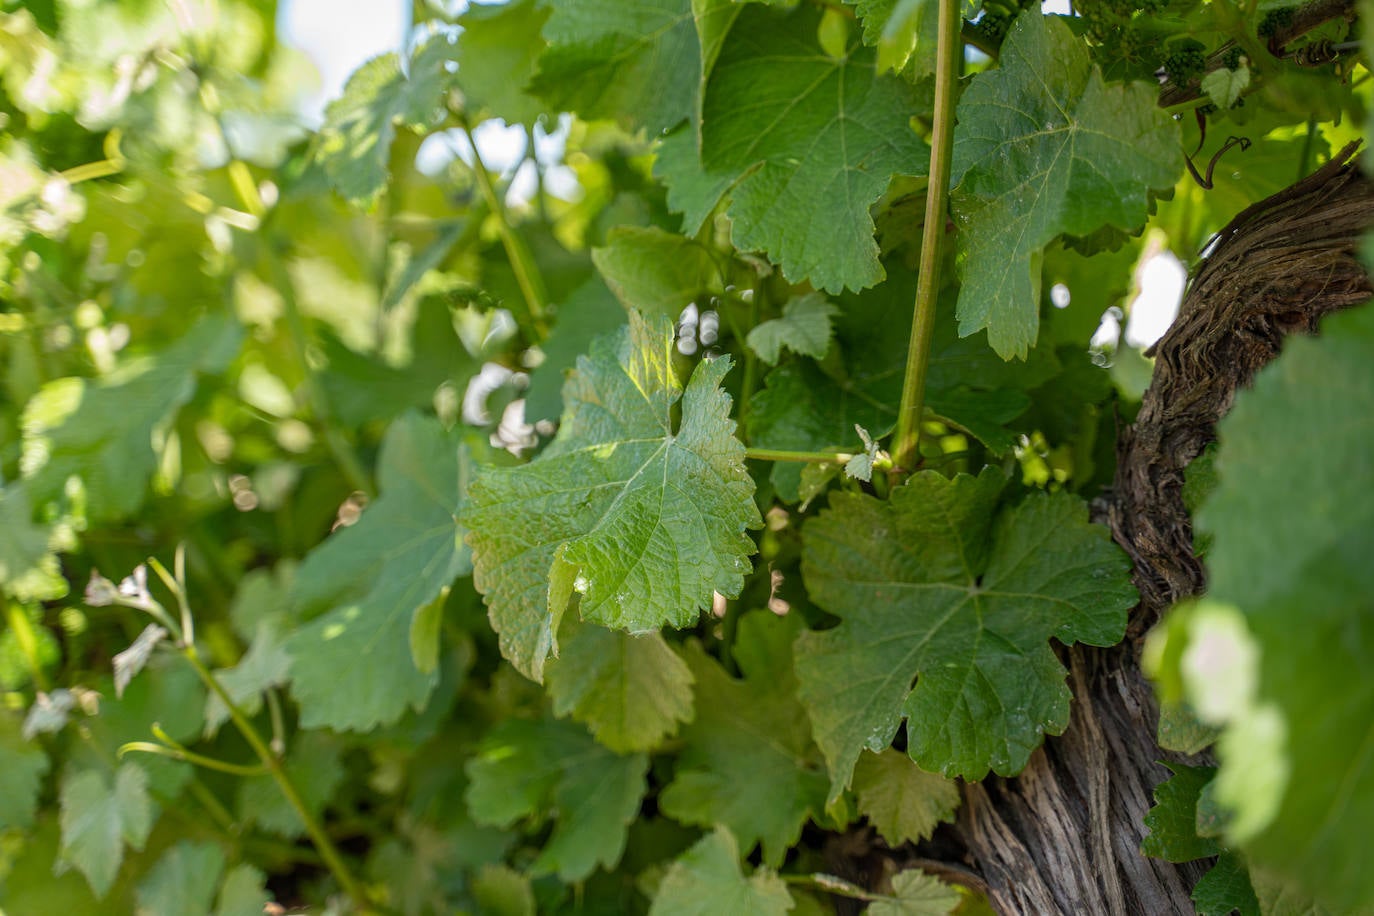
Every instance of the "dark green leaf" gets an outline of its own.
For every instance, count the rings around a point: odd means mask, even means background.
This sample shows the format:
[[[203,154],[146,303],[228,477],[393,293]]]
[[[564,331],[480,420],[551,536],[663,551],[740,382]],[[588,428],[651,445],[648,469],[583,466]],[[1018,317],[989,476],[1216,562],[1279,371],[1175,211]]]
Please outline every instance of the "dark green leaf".
[[[1086,505],[1068,494],[1032,495],[1018,505],[994,513],[1005,479],[991,467],[976,479],[962,474],[951,481],[933,472],[917,473],[886,502],[854,493],[832,495],[831,507],[804,528],[803,574],[811,599],[843,621],[835,630],[802,633],[797,645],[797,668],[802,696],[831,769],[833,801],[846,787],[862,749],[881,751],[891,740],[902,717],[907,718],[908,752],[927,771],[979,779],[990,769],[1007,776],[1019,771],[1045,734],[1059,734],[1068,724],[1070,693],[1048,639],[1108,646],[1120,639],[1135,593],[1128,580],[1126,560],[1101,529],[1086,522]]]
[[[824,807],[827,784],[819,752],[811,740],[810,721],[796,697],[796,682],[792,664],[792,641],[804,624],[794,613],[781,618],[767,611],[752,611],[739,620],[735,652],[744,680],[733,679],[695,643],[689,643],[684,654],[696,680],[696,716],[681,735],[686,745],[679,757],[675,779],[661,795],[660,804],[665,814],[685,823],[707,827],[718,824],[728,827],[747,851],[761,843],[765,864],[780,866],[789,847],[796,843],[807,820]]]
[[[508,827],[524,816],[553,817],[554,827],[532,867],[532,874],[556,872],[563,881],[582,881],[600,865],[613,869],[624,851],[627,825],[633,820],[646,790],[647,757],[642,754],[619,756],[599,745],[579,726],[561,722],[510,719],[497,726],[482,741],[477,755],[466,764],[470,782],[465,795],[474,821]]]

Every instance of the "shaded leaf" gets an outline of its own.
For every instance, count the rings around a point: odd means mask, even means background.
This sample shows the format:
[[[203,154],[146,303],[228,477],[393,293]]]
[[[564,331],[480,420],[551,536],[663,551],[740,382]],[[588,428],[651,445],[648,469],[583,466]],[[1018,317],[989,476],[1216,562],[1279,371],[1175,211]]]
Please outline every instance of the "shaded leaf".
[[[560,657],[546,669],[547,686],[555,714],[572,717],[586,725],[601,744],[618,753],[652,750],[682,722],[691,718],[693,710],[692,673],[657,632],[633,635],[587,624],[564,621]]]
[[[1164,763],[1174,776],[1154,787],[1155,804],[1143,819],[1150,832],[1142,841],[1141,850],[1144,854],[1176,863],[1186,862],[1218,854],[1220,846],[1214,839],[1199,837],[1197,833],[1197,806],[1199,794],[1215,773],[1214,767],[1191,767],[1180,764]]]
[[[675,861],[662,880],[650,910],[650,916],[712,916],[725,913],[752,914],[756,916],[781,916],[793,908],[794,903],[784,883],[771,869],[761,868],[747,878],[741,869],[739,848],[728,829],[721,827],[705,837]]]
[[[796,353],[818,359],[824,358],[829,348],[832,334],[831,320],[839,309],[819,293],[810,293],[791,300],[784,305],[782,317],[761,323],[749,331],[746,340],[749,346],[768,364],[776,364],[784,346]]]
[[[877,754],[863,753],[855,765],[853,784],[859,813],[865,815],[888,844],[894,848],[904,842],[917,842],[929,838],[940,822],[951,821],[960,801],[958,786],[953,780],[921,770],[907,755],[889,747]]]
[[[224,854],[217,845],[184,840],[169,848],[138,885],[137,898],[140,911],[165,916],[204,916],[210,912],[219,878],[225,864]]]
[[[300,703],[302,726],[362,730],[396,720],[406,709],[422,707],[438,679],[437,671],[420,672],[412,657],[410,637],[413,618],[459,576],[470,572],[470,559],[457,518],[471,470],[467,449],[435,420],[410,413],[397,420],[388,431],[379,462],[379,497],[353,526],[341,530],[309,554],[295,578],[294,603],[304,611],[328,609],[326,613],[287,636],[282,646],[291,660],[292,692]]]
[[[157,645],[168,635],[164,628],[156,624],[148,624],[128,648],[116,654],[112,660],[114,686],[117,697],[122,697],[125,689],[133,678],[143,669]]]
[[[606,246],[592,250],[592,259],[606,283],[626,308],[639,310],[646,315],[664,315],[675,320],[687,305],[696,302],[705,307],[704,297],[721,290],[721,273],[709,250],[698,242],[651,227],[617,227],[609,233]]]
[[[523,817],[552,818],[555,825],[530,871],[534,875],[555,872],[565,882],[582,880],[600,865],[613,869],[624,853],[627,826],[634,820],[646,789],[647,757],[642,754],[619,756],[599,745],[581,727],[563,722],[507,719],[486,735],[465,768],[470,781],[464,797],[476,822],[508,828]]]
[[[328,732],[300,732],[295,737],[285,758],[286,773],[296,787],[307,810],[313,816],[318,816],[327,800],[332,796],[344,778],[341,742]],[[263,829],[282,836],[295,837],[305,833],[305,825],[294,808],[285,802],[278,784],[269,774],[241,778],[237,785],[238,816],[244,821],[254,823]]]
[[[872,916],[944,916],[954,910],[962,902],[959,893],[933,876],[916,869],[910,869],[893,876],[893,899],[877,900],[865,911]]]
[[[6,711],[0,713],[0,830],[11,828],[28,829],[33,823],[43,777],[49,769],[49,760],[42,747],[23,736],[18,717]]]
[[[546,44],[540,33],[549,13],[546,7],[532,0],[518,0],[500,5],[471,4],[458,20],[463,31],[458,37],[454,57],[460,61],[457,82],[464,95],[465,108],[471,115],[481,110],[510,124],[522,123],[532,125],[548,109],[526,91]]]
[[[820,755],[812,741],[809,718],[796,697],[796,681],[792,661],[792,641],[804,625],[797,615],[779,617],[767,611],[754,611],[739,620],[734,653],[744,676],[742,680],[733,678],[695,642],[687,644],[684,655],[696,679],[696,716],[681,732],[685,746],[678,758],[676,777],[659,798],[662,810],[680,822],[707,827],[718,824],[728,827],[748,852],[757,843],[762,844],[764,862],[776,867],[799,838],[805,822],[824,807],[827,783]]]

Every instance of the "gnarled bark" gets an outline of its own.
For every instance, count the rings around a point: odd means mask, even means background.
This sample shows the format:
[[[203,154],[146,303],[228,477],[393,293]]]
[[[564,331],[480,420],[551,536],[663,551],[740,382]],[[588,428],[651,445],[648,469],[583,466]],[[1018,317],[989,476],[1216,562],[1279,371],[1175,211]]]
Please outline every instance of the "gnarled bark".
[[[967,786],[956,832],[995,907],[1004,914],[1193,914],[1190,891],[1208,862],[1177,866],[1144,857],[1138,852],[1153,787],[1169,775],[1156,761],[1187,759],[1160,749],[1154,740],[1159,710],[1139,669],[1142,636],[1169,605],[1204,588],[1203,569],[1193,554],[1191,522],[1181,500],[1185,468],[1215,436],[1215,425],[1256,372],[1277,354],[1287,334],[1312,332],[1324,314],[1367,301],[1374,291],[1354,252],[1374,218],[1374,185],[1355,169],[1353,144],[1315,174],[1242,212],[1221,232],[1189,286],[1177,321],[1158,345],[1155,372],[1135,424],[1120,431],[1115,486],[1094,508],[1132,559],[1141,602],[1132,613],[1126,641],[1108,650],[1077,646],[1067,651],[1075,700],[1070,727],[1062,737],[1049,739],[1020,776]]]

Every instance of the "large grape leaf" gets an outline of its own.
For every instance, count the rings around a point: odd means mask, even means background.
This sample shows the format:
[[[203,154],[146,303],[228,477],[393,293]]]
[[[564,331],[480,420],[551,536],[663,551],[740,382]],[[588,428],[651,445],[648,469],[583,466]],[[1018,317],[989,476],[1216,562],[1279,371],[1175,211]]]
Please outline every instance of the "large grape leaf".
[[[645,793],[648,758],[645,754],[617,755],[598,744],[579,726],[567,722],[506,719],[483,738],[477,753],[465,766],[470,781],[465,796],[474,821],[506,828],[527,815],[551,816],[555,825],[530,871],[535,874],[556,872],[564,882],[581,881],[600,865],[613,869],[624,852],[628,825],[635,819]]]
[[[541,59],[531,88],[557,110],[574,111],[583,117],[622,119],[656,134],[673,126],[690,114],[700,72],[700,54],[690,0],[547,0],[552,10],[543,32],[550,44]]]
[[[439,678],[436,671],[421,671],[412,656],[411,630],[418,611],[435,601],[456,577],[470,572],[470,559],[457,518],[472,469],[466,448],[436,420],[409,413],[392,424],[383,443],[378,475],[381,495],[354,526],[339,531],[307,557],[296,576],[294,595],[297,608],[306,613],[328,611],[288,636],[282,644],[291,660],[292,692],[301,705],[302,726],[364,731],[396,720],[408,707],[421,708]]]
[[[958,104],[951,182],[956,183],[951,205],[959,229],[960,275],[963,281],[958,307],[961,335],[987,328],[990,345],[1005,358],[1024,357],[1037,338],[1039,321],[1040,261],[1044,248],[1060,234],[1086,235],[1105,225],[1136,231],[1147,217],[1149,189],[1172,188],[1183,167],[1177,124],[1157,106],[1158,86],[1141,84],[1107,84],[1091,62],[1087,50],[1063,23],[1036,10],[1019,16],[1002,45],[998,68],[975,75]]]
[[[1005,482],[999,470],[988,468],[977,479],[963,474],[951,480],[929,471],[914,476],[885,502],[860,494],[835,494],[829,509],[808,523],[803,532],[803,577],[814,602],[842,619],[838,628],[799,636],[796,662],[801,694],[830,767],[833,801],[848,784],[860,751],[885,749],[905,716],[910,756],[927,771],[979,780],[991,769],[1004,776],[1019,772],[1044,734],[1060,734],[1068,724],[1070,695],[1062,666],[1049,646],[1049,639],[1106,646],[1122,638],[1127,610],[1137,598],[1127,576],[1128,562],[1100,527],[1089,524],[1084,503],[1068,493],[1034,494],[1016,505],[994,512]]]
[[[440,32],[415,49],[404,62],[394,51],[372,58],[352,73],[341,96],[327,107],[314,156],[337,191],[355,204],[369,207],[384,191],[388,178],[388,161],[398,126],[416,130],[436,123],[443,110],[443,95],[457,80],[448,66],[456,54],[450,36]]]
[[[783,916],[795,906],[783,880],[769,869],[761,868],[747,878],[741,870],[738,845],[726,827],[720,827],[697,843],[675,861],[664,876],[650,910],[650,916],[714,916],[718,914],[755,914],[759,916]]]
[[[873,52],[854,43],[843,57],[831,57],[817,44],[820,9],[806,4],[791,11],[750,4],[738,15],[724,40],[704,88],[700,126],[700,163],[691,163],[683,149],[663,159],[661,172],[675,192],[669,200],[692,213],[707,213],[716,202],[703,197],[730,186],[713,176],[734,175],[730,210],[734,243],[741,249],[763,250],[794,281],[806,280],[830,292],[871,286],[883,278],[870,210],[895,175],[924,175],[928,168],[928,149],[911,127],[909,119],[930,107],[928,97],[901,79],[876,74]],[[681,166],[685,185],[677,179],[675,164]]]
[[[138,358],[98,383],[69,377],[50,383],[25,406],[23,468],[26,487],[35,505],[60,497],[69,477],[78,477],[85,488],[86,516],[93,523],[129,516],[141,505],[158,459],[153,439],[196,391],[197,376],[221,371],[238,352],[243,330],[231,318],[207,318],[187,331],[179,341],[157,355]]]
[[[1262,371],[1218,428],[1217,488],[1199,513],[1198,526],[1213,538],[1207,557],[1210,598],[1239,607],[1249,639],[1227,641],[1202,633],[1182,656],[1209,659],[1187,680],[1192,707],[1228,724],[1220,743],[1216,797],[1231,814],[1226,837],[1239,843],[1258,868],[1286,878],[1337,912],[1374,905],[1374,873],[1362,852],[1369,822],[1374,819],[1374,684],[1366,674],[1374,662],[1374,567],[1368,560],[1374,549],[1374,382],[1374,309],[1369,305],[1325,319],[1321,337],[1291,340],[1280,357]],[[1258,678],[1251,666],[1221,665],[1245,640],[1258,653]]]
[[[732,678],[694,642],[683,653],[697,681],[695,720],[683,730],[684,745],[675,778],[660,797],[661,810],[681,822],[708,827],[717,823],[728,827],[747,851],[761,843],[765,864],[779,866],[789,847],[796,843],[807,820],[825,806],[827,783],[820,754],[811,739],[810,721],[797,698],[791,643],[804,624],[796,614],[780,618],[766,611],[753,611],[739,620],[735,653],[744,679]]]
[[[634,635],[565,619],[562,630],[562,653],[546,669],[547,685],[556,715],[569,715],[586,725],[601,744],[618,753],[652,750],[683,721],[693,716],[692,673],[657,632]]]
[[[632,312],[629,328],[616,337],[598,339],[564,387],[565,419],[554,442],[530,464],[488,471],[474,482],[462,521],[471,531],[476,586],[484,593],[503,654],[524,674],[540,680],[546,656],[556,651],[555,635],[564,610],[576,591],[583,620],[635,631],[690,625],[712,601],[713,592],[738,596],[755,546],[745,531],[762,525],[729,412],[730,398],[719,387],[730,361],[724,358],[697,363],[684,392],[673,365],[674,333],[669,319],[650,321]],[[680,404],[681,422],[674,424],[674,413]]]

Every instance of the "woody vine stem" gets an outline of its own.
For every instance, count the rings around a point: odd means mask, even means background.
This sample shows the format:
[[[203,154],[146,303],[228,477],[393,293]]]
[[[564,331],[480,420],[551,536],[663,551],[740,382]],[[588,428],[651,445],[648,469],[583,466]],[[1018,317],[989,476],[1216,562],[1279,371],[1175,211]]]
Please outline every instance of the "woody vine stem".
[[[919,460],[920,427],[924,409],[925,382],[939,289],[945,230],[954,123],[954,90],[962,47],[959,0],[939,0],[938,41],[936,53],[934,115],[928,183],[917,291],[897,425],[891,450],[894,475],[914,471]]]

